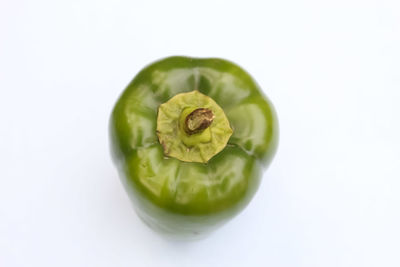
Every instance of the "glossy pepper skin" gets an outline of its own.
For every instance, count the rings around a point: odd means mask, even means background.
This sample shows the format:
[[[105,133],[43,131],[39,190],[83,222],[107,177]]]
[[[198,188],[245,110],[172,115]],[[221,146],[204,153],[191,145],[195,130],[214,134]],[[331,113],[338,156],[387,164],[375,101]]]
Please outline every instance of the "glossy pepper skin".
[[[110,131],[112,155],[124,186],[140,218],[152,228],[158,231],[176,236],[191,237],[201,236],[226,222],[240,212],[249,202],[258,188],[262,174],[262,169],[267,167],[275,153],[278,141],[278,124],[276,114],[270,101],[264,96],[256,83],[248,73],[234,63],[222,59],[210,58],[169,57],[156,62],[143,69],[126,88],[113,109],[110,121]],[[157,114],[159,106],[178,94],[197,90],[201,93],[210,97],[224,110],[233,132],[225,148],[206,163],[184,162],[172,157],[166,157],[157,137]]]

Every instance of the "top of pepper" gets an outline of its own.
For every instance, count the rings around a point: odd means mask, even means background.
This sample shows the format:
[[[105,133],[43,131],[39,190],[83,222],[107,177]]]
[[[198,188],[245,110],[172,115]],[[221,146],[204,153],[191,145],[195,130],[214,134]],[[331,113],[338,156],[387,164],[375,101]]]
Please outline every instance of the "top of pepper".
[[[178,94],[159,106],[157,120],[157,135],[166,156],[173,157],[186,162],[196,162],[205,163],[224,148],[233,132],[231,128],[228,120],[222,108],[211,98],[195,90],[190,92]]]

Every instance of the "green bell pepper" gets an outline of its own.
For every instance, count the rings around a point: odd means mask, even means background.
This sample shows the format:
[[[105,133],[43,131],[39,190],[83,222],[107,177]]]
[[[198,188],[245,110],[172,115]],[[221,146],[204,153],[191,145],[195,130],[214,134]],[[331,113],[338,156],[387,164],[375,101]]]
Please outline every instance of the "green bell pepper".
[[[255,193],[259,185],[263,168],[267,167],[275,153],[278,141],[278,124],[276,114],[272,105],[249,74],[233,63],[222,59],[212,58],[201,59],[184,57],[169,57],[147,66],[131,82],[120,97],[113,110],[110,121],[111,152],[123,184],[140,218],[153,229],[165,233],[193,237],[200,236],[207,233],[226,222],[240,212],[249,202]]]

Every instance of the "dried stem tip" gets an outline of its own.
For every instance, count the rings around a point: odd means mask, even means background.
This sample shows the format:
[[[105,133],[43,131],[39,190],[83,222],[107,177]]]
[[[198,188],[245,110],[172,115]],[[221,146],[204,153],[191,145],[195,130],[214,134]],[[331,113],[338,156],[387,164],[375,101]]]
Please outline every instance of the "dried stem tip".
[[[193,111],[186,117],[185,122],[185,129],[186,133],[190,135],[201,132],[210,126],[213,121],[214,117],[215,117],[212,111],[212,110],[205,108],[198,108]]]

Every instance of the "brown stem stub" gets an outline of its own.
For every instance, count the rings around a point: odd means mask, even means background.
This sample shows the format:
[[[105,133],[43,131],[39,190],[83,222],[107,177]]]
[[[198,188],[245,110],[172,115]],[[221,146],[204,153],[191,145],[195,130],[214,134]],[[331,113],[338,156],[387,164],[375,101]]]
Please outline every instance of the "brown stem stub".
[[[212,111],[212,110],[205,108],[198,108],[193,111],[186,117],[185,122],[185,129],[186,133],[190,135],[201,132],[210,126],[213,121],[214,117],[215,117]]]

